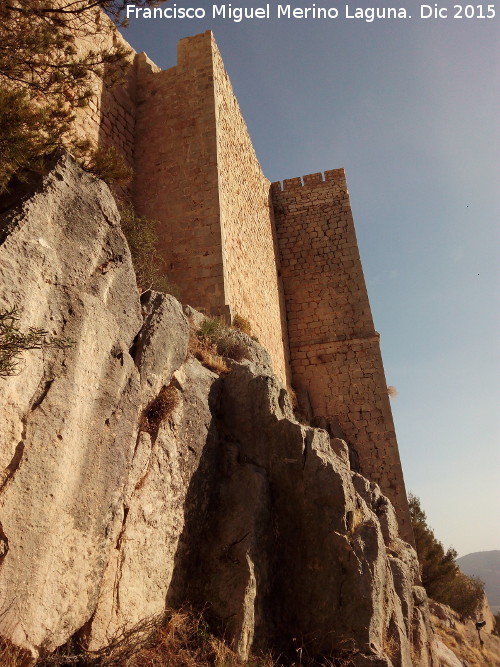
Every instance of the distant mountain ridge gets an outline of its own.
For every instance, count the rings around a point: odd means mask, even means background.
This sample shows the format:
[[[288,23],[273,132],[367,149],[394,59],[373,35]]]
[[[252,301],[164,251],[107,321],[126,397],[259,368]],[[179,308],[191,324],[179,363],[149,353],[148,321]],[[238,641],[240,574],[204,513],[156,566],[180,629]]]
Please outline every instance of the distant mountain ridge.
[[[485,583],[485,590],[492,612],[496,613],[500,611],[500,550],[475,552],[456,559],[456,562],[460,568],[466,575],[479,577]]]

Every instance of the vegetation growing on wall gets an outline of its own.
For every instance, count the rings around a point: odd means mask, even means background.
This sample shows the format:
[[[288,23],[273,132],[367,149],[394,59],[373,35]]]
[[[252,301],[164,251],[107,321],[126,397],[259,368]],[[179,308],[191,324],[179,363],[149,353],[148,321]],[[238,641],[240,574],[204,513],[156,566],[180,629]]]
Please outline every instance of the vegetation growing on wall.
[[[458,553],[451,547],[445,551],[442,543],[437,540],[432,529],[427,525],[427,517],[421,506],[419,498],[410,493],[408,497],[409,506],[418,557],[420,564],[423,584],[429,596],[438,602],[448,605],[464,618],[473,618],[484,597],[484,585],[477,577],[469,577],[462,573],[455,561]]]
[[[181,295],[178,287],[168,279],[164,261],[157,250],[158,235],[156,230],[157,222],[137,215],[131,206],[125,205],[120,208],[121,226],[127,240],[130,249],[138,286],[141,292],[152,288],[172,295],[179,300]]]

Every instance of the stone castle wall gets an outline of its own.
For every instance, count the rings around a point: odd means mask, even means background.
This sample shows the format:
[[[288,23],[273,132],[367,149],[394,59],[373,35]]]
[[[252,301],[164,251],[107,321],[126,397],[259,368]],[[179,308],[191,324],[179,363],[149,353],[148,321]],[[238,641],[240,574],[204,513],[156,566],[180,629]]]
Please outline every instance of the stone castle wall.
[[[142,55],[138,57],[134,203],[139,214],[158,220],[160,247],[170,281],[180,287],[182,300],[211,313],[225,314],[228,318],[237,314],[248,319],[256,336],[265,344],[272,356],[275,372],[285,383],[287,367],[285,359],[286,324],[283,318],[269,190],[270,184],[263,174],[211,31],[179,42],[177,66],[165,71],[156,71]]]
[[[92,83],[94,94],[87,107],[76,110],[75,134],[80,138],[89,140],[94,147],[115,147],[123,156],[130,167],[134,167],[135,122],[136,118],[136,54],[118,32],[110,19],[98,9],[94,12],[96,28],[96,34],[89,38],[78,37],[76,41],[76,48],[79,53],[86,53],[91,50],[106,50],[119,43],[129,51],[129,56],[125,59],[128,64],[123,73],[123,85],[110,86],[103,83],[112,75],[106,71],[104,79],[95,77]]]
[[[304,400],[308,400],[316,423],[330,431],[332,436],[343,437],[350,446],[352,463],[367,477],[380,485],[396,507],[400,521],[400,529],[405,538],[413,541],[404,483],[379,345],[379,335],[375,332],[358,249],[344,171],[339,169],[288,180],[272,184],[272,196],[281,257],[281,268],[285,294],[293,385]]]
[[[220,179],[218,184],[224,259],[224,278],[226,299],[232,310],[250,321],[253,333],[264,343],[271,355],[275,372],[285,384],[289,381],[287,332],[281,282],[278,275],[279,263],[274,227],[273,211],[270,199],[270,183],[263,173],[257,158],[244,120],[214,40],[212,45],[216,107],[217,131],[217,161]]]
[[[317,424],[349,441],[353,465],[382,487],[397,509],[402,534],[413,543],[403,477],[380,352],[378,335],[375,331],[361,266],[343,169],[270,184],[262,171],[211,31],[179,41],[177,65],[163,72],[143,54],[131,54],[125,87],[109,90],[102,88],[100,96],[78,119],[83,132],[102,145],[114,144],[134,168],[135,179],[130,193],[137,213],[158,221],[159,246],[168,279],[180,288],[181,300],[210,314],[222,314],[227,320],[237,313],[249,320],[256,335],[271,354],[275,372],[285,384],[293,383],[303,403],[307,403]]]
[[[215,101],[210,36],[206,34],[192,40],[182,40],[178,46],[178,64],[164,72],[152,67],[142,55],[138,57],[137,116],[135,155],[135,180],[133,188],[134,203],[139,214],[158,221],[159,249],[164,259],[169,280],[180,287],[182,300],[196,307],[203,307],[209,312],[223,312],[225,303],[224,276],[218,183]]]

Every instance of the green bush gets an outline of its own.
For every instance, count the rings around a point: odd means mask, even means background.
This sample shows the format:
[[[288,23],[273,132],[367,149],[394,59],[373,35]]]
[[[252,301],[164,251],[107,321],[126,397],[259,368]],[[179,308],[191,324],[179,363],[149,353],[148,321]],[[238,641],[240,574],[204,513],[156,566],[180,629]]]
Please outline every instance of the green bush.
[[[202,323],[197,331],[197,335],[202,338],[207,338],[216,343],[225,333],[226,327],[220,318],[206,318]]]
[[[484,584],[478,577],[468,576],[460,571],[458,571],[452,584],[443,594],[443,600],[463,618],[475,618],[484,596]]]
[[[126,66],[128,50],[120,44],[83,53],[77,49],[76,38],[90,38],[96,31],[95,6],[102,3],[83,0],[66,3],[51,3],[44,0],[17,0],[11,3],[0,2],[0,192],[5,191],[12,176],[18,174],[22,179],[24,170],[40,170],[44,168],[44,158],[56,148],[66,146],[78,157],[88,153],[89,144],[72,137],[70,131],[77,107],[85,107],[92,96],[92,81],[106,72],[106,82],[111,85],[121,79]],[[100,155],[94,156],[89,159],[100,160]]]
[[[429,596],[436,601],[449,606],[464,618],[473,618],[484,596],[484,584],[478,579],[474,577],[469,577],[462,573],[455,561],[458,553],[451,547],[445,550],[441,542],[437,540],[432,529],[428,526],[426,514],[422,509],[419,498],[410,493],[408,499],[413,531],[415,539],[416,548],[421,570],[422,582]]]

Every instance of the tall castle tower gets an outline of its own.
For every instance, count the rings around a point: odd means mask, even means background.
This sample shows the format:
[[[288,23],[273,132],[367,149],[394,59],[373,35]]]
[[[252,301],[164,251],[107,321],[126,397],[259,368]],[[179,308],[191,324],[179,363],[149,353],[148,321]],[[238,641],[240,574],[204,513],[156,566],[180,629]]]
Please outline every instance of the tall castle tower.
[[[304,402],[308,402],[315,424],[327,429],[331,434],[347,441],[351,455],[351,467],[379,485],[395,506],[402,535],[413,544],[413,538],[404,482],[379,344],[379,334],[375,331],[360,259],[344,171],[337,169],[272,184],[272,196],[278,240],[287,317],[292,383]]]

